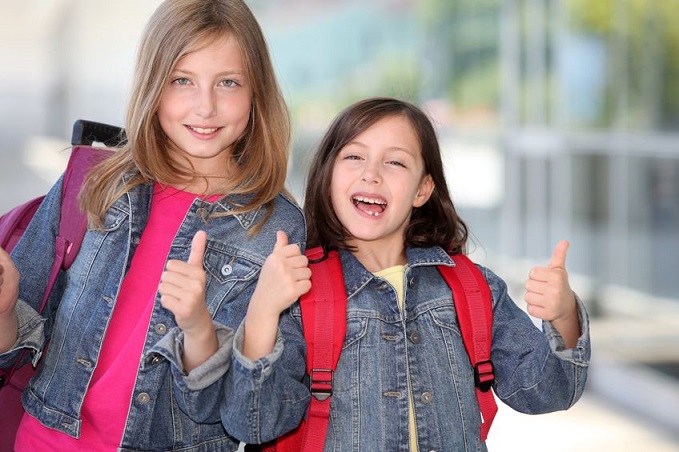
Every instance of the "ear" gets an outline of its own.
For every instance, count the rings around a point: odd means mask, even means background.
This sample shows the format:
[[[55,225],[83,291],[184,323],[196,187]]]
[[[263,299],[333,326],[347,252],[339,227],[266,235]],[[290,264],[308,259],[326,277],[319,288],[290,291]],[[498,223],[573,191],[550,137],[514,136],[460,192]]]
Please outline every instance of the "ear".
[[[430,174],[426,174],[423,178],[418,189],[418,191],[413,202],[413,207],[418,208],[425,204],[429,199],[435,187],[433,180]]]

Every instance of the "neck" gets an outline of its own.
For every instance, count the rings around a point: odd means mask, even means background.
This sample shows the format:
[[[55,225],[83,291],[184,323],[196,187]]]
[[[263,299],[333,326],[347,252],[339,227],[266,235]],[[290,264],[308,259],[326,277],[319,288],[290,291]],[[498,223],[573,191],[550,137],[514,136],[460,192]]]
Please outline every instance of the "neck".
[[[353,244],[357,249],[352,253],[361,264],[369,271],[373,273],[383,270],[387,268],[399,265],[405,265],[407,261],[403,245],[397,246],[387,246],[383,243],[379,243],[361,242],[363,243]]]

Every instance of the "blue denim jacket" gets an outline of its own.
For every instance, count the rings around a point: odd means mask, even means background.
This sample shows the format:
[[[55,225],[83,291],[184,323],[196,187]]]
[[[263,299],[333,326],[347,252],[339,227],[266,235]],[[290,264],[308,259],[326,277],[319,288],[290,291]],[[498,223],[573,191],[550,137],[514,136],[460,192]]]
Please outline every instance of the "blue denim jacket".
[[[198,199],[192,205],[172,243],[168,258],[186,260],[190,251],[192,237],[199,228],[208,231],[208,242],[203,264],[207,274],[206,302],[218,332],[219,350],[201,366],[186,374],[182,366],[182,335],[171,313],[162,307],[157,294],[145,342],[120,450],[236,450],[239,440],[252,441],[250,437],[238,437],[231,424],[249,416],[245,406],[230,406],[230,395],[242,389],[232,387],[231,374],[233,334],[245,315],[261,266],[274,247],[277,229],[285,230],[291,243],[305,244],[305,223],[299,206],[280,194],[275,200],[271,217],[258,234],[249,237],[248,232],[265,213],[264,209],[249,213],[209,219],[207,226],[201,219],[208,212],[227,211],[232,208],[228,197],[211,205]],[[139,186],[119,199],[106,214],[104,231],[88,231],[78,256],[69,271],[61,273],[42,317],[36,312],[46,285],[58,227],[61,179],[51,190],[12,255],[21,277],[18,305],[19,337],[13,348],[0,356],[0,366],[7,367],[15,360],[20,349],[30,349],[36,363],[45,344],[49,347],[42,358],[40,371],[24,392],[23,403],[27,411],[46,426],[77,438],[81,430],[80,410],[122,282],[148,219],[153,190],[151,184]],[[288,382],[287,395],[301,404],[296,417],[280,420],[272,436],[280,435],[298,424],[308,402],[308,391],[299,378]]]
[[[454,265],[441,248],[409,248],[407,252],[407,266],[405,276],[405,312],[399,311],[396,292],[390,284],[368,272],[349,252],[340,252],[348,297],[347,330],[344,346],[335,375],[329,426],[325,446],[325,451],[409,451],[408,386],[412,391],[419,451],[483,451],[487,448],[480,438],[480,414],[475,393],[473,372],[460,332],[450,290],[436,269],[437,265]],[[488,269],[480,267],[492,291],[494,310],[492,351],[496,380],[493,388],[497,397],[517,411],[534,414],[566,409],[576,402],[584,390],[590,354],[588,318],[582,303],[577,300],[582,333],[575,348],[565,349],[561,337],[547,321],[541,332],[508,295],[505,283]],[[254,396],[250,402],[254,412],[282,402],[286,395],[272,392],[265,378],[252,382]],[[247,362],[241,353],[242,331],[238,330],[233,351],[240,363]],[[302,335],[299,306],[294,304],[291,313],[297,325],[297,334]],[[288,367],[297,376],[299,363],[293,360]],[[256,415],[261,422],[271,422],[264,411]],[[234,375],[243,374],[244,365],[236,364]],[[257,400],[267,400],[267,404],[257,405]]]

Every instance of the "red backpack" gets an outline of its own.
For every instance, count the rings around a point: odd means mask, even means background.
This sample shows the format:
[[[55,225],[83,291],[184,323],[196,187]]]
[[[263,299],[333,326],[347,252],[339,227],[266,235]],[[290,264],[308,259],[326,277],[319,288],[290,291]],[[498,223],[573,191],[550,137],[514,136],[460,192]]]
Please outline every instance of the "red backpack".
[[[55,242],[55,253],[48,282],[38,312],[42,312],[60,270],[68,270],[77,255],[87,227],[85,214],[79,209],[78,196],[87,172],[94,166],[112,153],[110,149],[88,146],[73,146],[65,172],[62,189],[61,216],[58,235]],[[13,450],[16,431],[24,412],[21,402],[21,395],[30,378],[36,373],[37,367],[26,365],[18,369],[18,363],[22,360],[23,356],[18,359],[15,365],[8,369],[0,369],[0,427],[0,451]],[[40,196],[14,208],[0,217],[0,246],[9,253],[20,239],[45,196]],[[106,145],[118,143],[114,137],[122,137],[120,128],[90,121],[77,120],[74,125],[72,142],[92,144],[93,141],[100,141]],[[107,137],[94,140],[94,136]]]
[[[306,417],[299,427],[260,449],[269,452],[317,452],[323,450],[328,426],[334,374],[343,345],[346,331],[346,311],[347,299],[339,254],[333,250],[326,255],[321,247],[306,250],[312,272],[312,289],[300,298],[300,302],[304,335],[307,343],[307,373],[310,378],[310,388],[312,396]],[[491,389],[494,379],[493,365],[490,358],[492,330],[492,300],[489,288],[482,274],[471,260],[463,254],[450,255],[455,267],[441,266],[437,267],[442,276],[452,290],[459,324],[466,349],[474,369],[476,393],[482,417],[480,436],[484,442],[497,411],[497,406]]]

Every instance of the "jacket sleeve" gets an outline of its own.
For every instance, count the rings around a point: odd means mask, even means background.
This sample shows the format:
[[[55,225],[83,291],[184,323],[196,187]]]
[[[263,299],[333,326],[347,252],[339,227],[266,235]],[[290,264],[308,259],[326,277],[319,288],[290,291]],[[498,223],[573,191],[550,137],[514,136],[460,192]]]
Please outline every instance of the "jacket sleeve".
[[[38,313],[48,281],[55,251],[55,239],[58,233],[61,208],[62,176],[46,195],[21,238],[11,253],[11,257],[20,274],[19,295],[16,308],[18,319],[18,338],[12,349],[0,356],[0,367],[10,367],[16,359],[21,349],[28,349],[31,353],[25,356],[23,364],[29,360],[37,361],[46,342],[50,337],[53,321],[51,313],[55,312],[62,295],[66,279],[65,272],[60,272],[50,295],[48,302],[42,315]]]
[[[305,364],[306,348],[300,320],[291,314],[291,310],[297,308],[297,304],[281,315],[276,343],[272,353],[255,361],[250,360],[243,355],[242,351],[244,331],[242,323],[235,336],[232,369],[229,379],[233,403],[227,408],[225,415],[231,419],[234,431],[229,432],[239,439],[248,443],[262,443],[276,438],[298,426],[306,412],[310,398],[310,392],[305,376]],[[247,407],[248,417],[238,416],[239,406]]]
[[[539,329],[524,310],[519,308],[508,294],[506,283],[488,269],[482,269],[491,289],[494,304],[492,348],[491,356],[495,371],[494,391],[501,400],[517,411],[528,414],[537,414],[569,409],[581,396],[585,387],[591,351],[589,332],[588,314],[581,300],[576,297],[581,333],[575,348],[564,349],[563,341],[557,331],[547,322],[543,322],[543,330]]]

